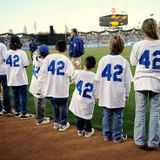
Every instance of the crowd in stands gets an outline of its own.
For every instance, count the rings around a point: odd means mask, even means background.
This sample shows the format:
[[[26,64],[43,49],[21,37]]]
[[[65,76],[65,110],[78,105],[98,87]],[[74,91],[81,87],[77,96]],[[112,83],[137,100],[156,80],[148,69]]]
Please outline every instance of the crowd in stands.
[[[80,33],[80,36],[83,40],[87,48],[88,47],[98,47],[100,45],[104,45],[108,44],[108,42],[111,38],[112,37],[118,34],[122,36],[124,40],[126,45],[129,44],[134,44],[134,43],[143,39],[143,36],[141,32],[139,31],[123,32],[111,32],[113,33],[106,32],[100,33],[96,32],[92,31],[94,32],[84,33]],[[33,37],[27,36],[25,36],[21,35],[20,38],[23,45],[23,48],[28,48],[28,47],[30,43],[33,39]],[[5,35],[0,37],[0,41],[6,45],[8,47],[9,42],[10,38],[10,35]]]
[[[134,31],[130,32],[121,32],[109,33],[105,32],[101,34],[93,32],[92,32],[89,34],[82,34],[81,36],[84,41],[86,45],[93,44],[107,44],[108,42],[111,38],[112,37],[118,34],[122,36],[125,42],[125,44],[134,43],[143,39],[143,36],[141,32],[139,31]]]
[[[23,48],[28,48],[30,43],[31,43],[32,40],[33,42],[33,37],[20,35],[19,37],[20,37],[22,45],[23,43]],[[0,42],[4,43],[8,48],[9,46],[11,35],[5,35],[0,37]]]

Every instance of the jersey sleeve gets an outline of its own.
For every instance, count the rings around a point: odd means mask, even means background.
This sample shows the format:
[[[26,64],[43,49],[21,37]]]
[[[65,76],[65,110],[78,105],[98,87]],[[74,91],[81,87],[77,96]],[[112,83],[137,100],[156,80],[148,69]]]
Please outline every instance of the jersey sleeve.
[[[47,72],[47,61],[48,63],[47,58],[45,58],[43,62],[43,64],[39,72],[38,79],[38,85],[37,92],[39,95],[43,95],[44,91],[45,87],[44,89],[45,85],[44,87]]]
[[[102,72],[103,62],[103,58],[99,61],[97,71],[95,78],[96,81],[100,81]]]
[[[7,48],[4,44],[2,47],[2,59],[5,60],[7,55]]]
[[[138,63],[138,54],[137,56],[138,52],[138,46],[139,45],[135,44],[132,49],[130,57],[130,62],[132,66],[136,66]]]
[[[22,65],[25,67],[29,65],[29,61],[26,53],[23,51],[22,56]]]
[[[94,81],[94,89],[93,93],[96,99],[99,99],[99,90],[100,82],[98,81]]]
[[[125,72],[124,81],[125,95],[128,97],[129,96],[131,83],[133,81],[133,77],[131,71],[130,66],[127,60],[126,62],[126,67]]]
[[[74,73],[74,68],[70,60],[68,59],[67,58],[66,67],[66,73],[68,77],[71,77]]]
[[[133,80],[133,78],[130,66],[127,60],[126,61],[126,65],[124,79],[124,83],[132,82]]]
[[[72,80],[76,83],[77,83],[79,72],[80,74],[80,70],[74,70],[74,72],[71,77]]]

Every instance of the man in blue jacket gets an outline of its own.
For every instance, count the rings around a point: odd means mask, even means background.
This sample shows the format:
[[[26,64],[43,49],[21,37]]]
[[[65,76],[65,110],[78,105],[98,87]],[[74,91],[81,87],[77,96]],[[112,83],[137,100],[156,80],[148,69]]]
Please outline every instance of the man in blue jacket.
[[[71,58],[71,60],[74,66],[75,66],[79,65],[80,67],[81,61],[81,57],[84,53],[84,44],[82,39],[78,36],[78,32],[76,28],[73,28],[71,31],[71,40],[69,50],[69,55]]]

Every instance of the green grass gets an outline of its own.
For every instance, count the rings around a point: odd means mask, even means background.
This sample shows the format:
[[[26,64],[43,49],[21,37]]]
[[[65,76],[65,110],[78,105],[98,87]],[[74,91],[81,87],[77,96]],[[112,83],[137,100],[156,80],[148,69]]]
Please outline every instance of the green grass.
[[[128,134],[128,136],[133,136],[134,119],[135,113],[135,103],[134,94],[133,83],[132,85],[130,95],[128,102],[126,104],[124,114],[124,132]],[[89,55],[92,55],[96,57],[97,63],[96,67],[93,71],[95,72],[100,58],[108,53],[108,50],[104,48],[98,48],[96,49],[86,49],[85,55],[82,58],[82,62],[85,57]],[[102,117],[103,115],[102,108],[97,105],[95,107],[93,119],[93,127],[98,129],[102,129]],[[31,94],[29,93],[28,105],[31,112],[35,113],[33,98]],[[52,117],[52,112],[51,105],[49,101],[47,101],[46,108],[46,115]],[[125,49],[122,55],[129,60],[129,56],[130,54],[131,48],[125,48]],[[73,114],[69,111],[69,122],[72,122],[70,123],[75,124],[75,118]],[[30,83],[31,77],[31,70],[32,66],[30,65],[27,69],[27,70],[29,81]],[[70,92],[69,103],[74,89],[74,88],[73,84],[70,88]],[[134,69],[132,66],[132,72],[134,75]],[[55,51],[51,51],[52,54]]]

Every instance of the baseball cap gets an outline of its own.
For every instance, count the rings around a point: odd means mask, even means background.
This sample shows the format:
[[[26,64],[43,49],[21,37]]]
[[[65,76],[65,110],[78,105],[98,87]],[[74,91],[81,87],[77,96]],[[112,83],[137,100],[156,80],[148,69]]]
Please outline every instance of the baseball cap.
[[[20,39],[18,36],[12,36],[10,40],[10,43],[15,44],[21,44]]]
[[[41,56],[47,56],[49,53],[49,49],[47,45],[42,45],[41,47],[40,45],[39,51]]]
[[[30,42],[29,48],[31,52],[32,52],[36,51],[38,47],[36,42],[32,42],[31,44]]]

